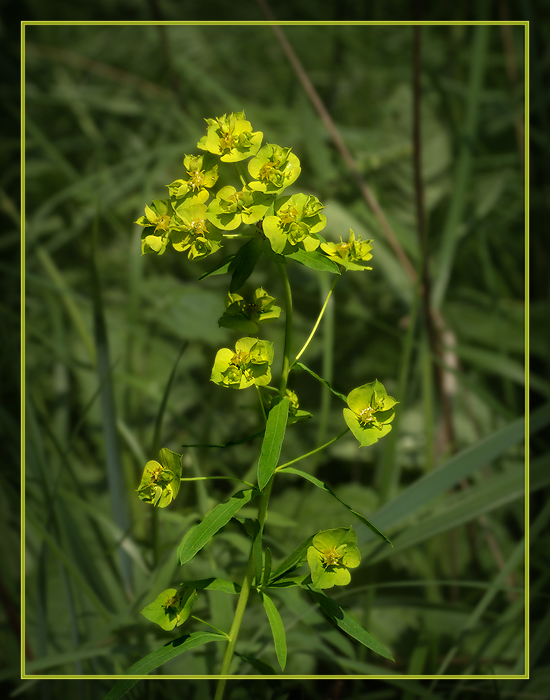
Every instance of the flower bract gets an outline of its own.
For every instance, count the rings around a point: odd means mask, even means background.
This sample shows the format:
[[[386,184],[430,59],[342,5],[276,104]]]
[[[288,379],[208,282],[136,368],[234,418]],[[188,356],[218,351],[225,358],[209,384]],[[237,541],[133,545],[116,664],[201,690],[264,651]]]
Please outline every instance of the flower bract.
[[[340,243],[328,242],[321,243],[321,250],[332,260],[348,270],[372,270],[365,263],[373,257],[370,253],[372,240],[362,241],[361,238],[355,239],[354,231],[350,229],[349,239],[346,243],[340,239]]]
[[[243,389],[253,385],[264,386],[270,383],[271,377],[270,365],[273,361],[273,344],[268,341],[258,340],[254,338],[246,337],[237,341],[234,351],[227,348],[220,349],[216,356],[211,376],[211,381],[222,386],[238,389]]]
[[[311,574],[312,583],[314,587],[322,589],[330,588],[336,585],[347,585],[351,579],[351,575],[348,569],[357,567],[360,563],[361,557],[357,544],[357,537],[355,531],[351,528],[338,528],[319,532],[313,537],[312,544],[307,551],[307,559]]]
[[[246,120],[244,112],[237,112],[214,119],[205,119],[208,125],[206,134],[197,144],[198,148],[208,151],[221,157],[223,162],[237,162],[245,159],[257,153],[260,147],[263,136],[262,132],[253,132],[250,122]]]
[[[174,500],[178,493],[180,488],[182,468],[181,463],[181,455],[170,451],[166,448],[162,448],[159,454],[160,463],[154,460],[147,462],[137,491],[140,499],[157,507],[166,507]]]
[[[159,625],[163,629],[168,631],[184,623],[188,618],[191,612],[193,606],[198,597],[196,590],[189,587],[179,592],[175,589],[171,588],[164,591],[156,598],[154,602],[145,607],[141,612],[147,619]]]
[[[257,332],[258,324],[273,321],[280,317],[281,308],[275,305],[275,299],[267,294],[264,289],[260,287],[254,291],[251,301],[246,301],[241,295],[234,293],[228,293],[226,300],[226,311],[219,320],[219,326],[230,328],[242,332],[253,333]]]
[[[394,418],[395,414],[393,407],[397,402],[393,397],[389,396],[381,383],[376,380],[352,390],[347,397],[348,408],[343,409],[344,418],[351,431],[362,446],[371,445],[391,431],[391,422]]]
[[[254,179],[249,185],[250,189],[259,191],[269,194],[276,194],[282,191],[297,179],[301,171],[299,159],[291,152],[290,148],[283,148],[275,144],[266,144],[248,164],[249,173]]]
[[[309,252],[316,249],[320,244],[320,239],[316,234],[326,226],[326,217],[320,213],[324,207],[316,197],[300,193],[290,196],[281,197],[274,207],[274,213],[265,217],[263,221],[263,232],[269,240],[272,250],[279,254],[293,252],[299,247]]]

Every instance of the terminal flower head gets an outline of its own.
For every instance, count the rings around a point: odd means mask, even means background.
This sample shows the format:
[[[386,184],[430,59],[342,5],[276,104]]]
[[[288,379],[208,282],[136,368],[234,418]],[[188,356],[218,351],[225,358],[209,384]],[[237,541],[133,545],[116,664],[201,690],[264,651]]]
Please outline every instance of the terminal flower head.
[[[238,389],[243,389],[253,385],[264,386],[270,383],[271,377],[270,367],[273,361],[273,344],[268,341],[258,340],[254,338],[246,337],[237,341],[234,351],[227,348],[220,349],[216,356],[211,376],[211,381],[222,386]]]
[[[387,395],[385,388],[381,383],[376,380],[352,390],[347,397],[348,408],[343,409],[344,418],[351,431],[360,443],[360,446],[367,446],[373,444],[391,431],[391,422],[395,417],[394,405],[398,402],[392,397]]]
[[[239,112],[212,119],[206,119],[208,126],[206,135],[200,139],[197,145],[200,149],[208,151],[221,157],[223,162],[237,162],[245,159],[257,153],[260,147],[263,136],[262,132],[253,132],[250,122],[246,120],[244,112]]]
[[[371,240],[361,241],[361,236],[356,240],[354,232],[351,228],[349,238],[345,243],[340,237],[340,243],[326,242],[321,244],[321,250],[333,261],[337,263],[346,269],[353,270],[371,270],[372,268],[364,264],[373,257],[370,253],[372,249]]]
[[[359,566],[361,559],[360,551],[357,546],[357,537],[355,531],[351,528],[338,528],[319,532],[313,537],[312,544],[307,551],[307,559],[311,574],[312,583],[314,587],[322,589],[330,588],[336,585],[347,585],[351,580],[351,575],[348,569]]]
[[[299,159],[292,153],[290,148],[283,148],[275,144],[265,144],[248,164],[249,173],[255,180],[249,183],[250,189],[270,194],[276,194],[282,191],[297,179],[301,171]]]

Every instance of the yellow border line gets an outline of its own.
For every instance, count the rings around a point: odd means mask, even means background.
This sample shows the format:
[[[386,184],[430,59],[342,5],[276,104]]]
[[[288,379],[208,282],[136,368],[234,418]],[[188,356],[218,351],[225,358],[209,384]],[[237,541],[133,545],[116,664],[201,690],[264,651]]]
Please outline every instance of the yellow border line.
[[[288,26],[497,26],[504,25],[525,27],[524,71],[525,125],[524,139],[525,157],[525,365],[525,563],[525,673],[521,675],[287,675],[188,675],[142,675],[138,676],[122,675],[51,675],[25,674],[25,621],[24,558],[25,524],[24,517],[25,493],[22,487],[21,509],[21,680],[85,679],[98,680],[106,679],[135,680],[208,679],[269,679],[284,680],[288,679],[403,680],[439,679],[444,680],[508,680],[529,678],[529,460],[528,452],[529,438],[529,297],[528,293],[529,267],[529,21],[412,21],[376,22],[360,21],[356,22],[302,21],[224,21],[170,21],[158,22],[136,21],[21,21],[21,283],[21,482],[24,486],[25,468],[24,430],[25,394],[25,289],[24,280],[25,258],[24,214],[25,208],[25,157],[24,109],[25,93],[25,26],[267,26],[273,25]]]

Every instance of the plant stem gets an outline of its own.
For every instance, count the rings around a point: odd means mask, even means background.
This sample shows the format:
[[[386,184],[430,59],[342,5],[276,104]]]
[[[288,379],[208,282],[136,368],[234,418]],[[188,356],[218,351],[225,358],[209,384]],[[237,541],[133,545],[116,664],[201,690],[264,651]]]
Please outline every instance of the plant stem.
[[[329,291],[325,301],[315,324],[306,342],[300,351],[296,356],[292,364],[298,361],[298,360],[307,348],[315,333],[323,316],[337,281],[340,275],[336,275],[333,283]]]
[[[228,641],[223,660],[220,675],[229,675],[230,666],[234,653],[235,646],[251,588],[255,570],[253,548],[251,547],[249,558],[246,571],[238,601],[233,622],[229,634]],[[260,531],[258,536],[262,536],[264,523],[267,517],[268,504],[274,477],[273,475],[260,496],[260,501],[258,511],[258,520],[260,527]],[[226,681],[226,678],[220,678],[217,685],[216,692],[214,700],[222,700]]]
[[[280,387],[280,394],[284,397],[285,395],[290,367],[290,351],[292,331],[292,299],[290,286],[288,276],[284,264],[277,264],[282,279],[285,298],[285,330],[284,353]]]
[[[255,568],[253,548],[255,544],[252,544],[248,562],[232,625],[229,633],[227,646],[224,655],[220,672],[221,677],[229,675],[230,668],[238,635],[248,600],[255,572]],[[280,388],[281,397],[285,395],[290,367],[290,351],[292,332],[292,299],[290,285],[284,264],[277,264],[282,279],[284,291],[286,316],[285,323],[285,329],[284,352]],[[263,534],[263,529],[267,516],[269,500],[275,475],[274,473],[268,483],[262,491],[258,508],[258,514],[259,532],[257,536],[261,538]],[[220,678],[216,689],[215,700],[222,700],[226,682],[226,678]],[[256,582],[257,587],[260,582]]]
[[[275,469],[275,473],[284,469],[299,461],[316,453],[327,447],[345,435],[349,430],[348,426],[342,432],[332,439],[326,443],[315,449],[291,461],[279,466]]]

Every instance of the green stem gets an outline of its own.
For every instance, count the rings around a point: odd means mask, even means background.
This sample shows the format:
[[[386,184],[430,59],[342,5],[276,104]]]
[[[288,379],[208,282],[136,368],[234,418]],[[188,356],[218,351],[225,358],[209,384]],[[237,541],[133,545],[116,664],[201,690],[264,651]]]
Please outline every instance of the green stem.
[[[333,291],[338,280],[341,275],[337,275],[329,291],[325,301],[315,324],[313,328],[311,333],[306,342],[300,351],[296,356],[292,364],[295,364],[307,348],[315,333],[324,314]]]
[[[327,447],[345,435],[349,430],[347,426],[342,432],[332,439],[326,443],[315,449],[291,461],[279,466],[275,468],[275,473],[284,469],[299,461],[308,457],[318,452]]]
[[[238,635],[242,622],[255,573],[254,550],[254,544],[252,544],[248,562],[227,644],[220,672],[221,677],[229,675],[230,668]],[[284,291],[286,316],[283,364],[279,391],[281,395],[285,395],[290,367],[290,351],[292,332],[292,299],[290,286],[287,273],[283,264],[277,264],[282,279]],[[264,524],[267,518],[268,504],[275,475],[275,471],[270,480],[261,493],[258,509],[258,516],[259,530],[258,537],[262,538]],[[220,678],[216,689],[215,700],[222,700],[226,682],[226,678]]]
[[[230,666],[233,658],[235,646],[247,603],[253,580],[255,571],[253,548],[251,550],[235,613],[234,619],[228,637],[228,641],[223,660],[220,675],[229,675]],[[265,521],[267,517],[268,504],[274,477],[273,475],[260,496],[260,501],[258,511],[258,520],[260,527],[260,532],[258,536],[262,535]],[[218,682],[214,700],[222,700],[224,692],[226,679],[221,677]]]
[[[216,479],[223,479],[237,481],[245,484],[253,488],[254,488],[254,484],[239,478],[224,476],[210,476],[206,477],[202,476],[203,477],[180,477],[180,481],[198,481]]]
[[[284,353],[281,378],[280,387],[280,392],[281,396],[285,396],[289,372],[291,367],[290,360],[290,351],[292,332],[292,299],[290,286],[288,276],[284,264],[277,264],[282,279],[285,299],[285,330]]]

